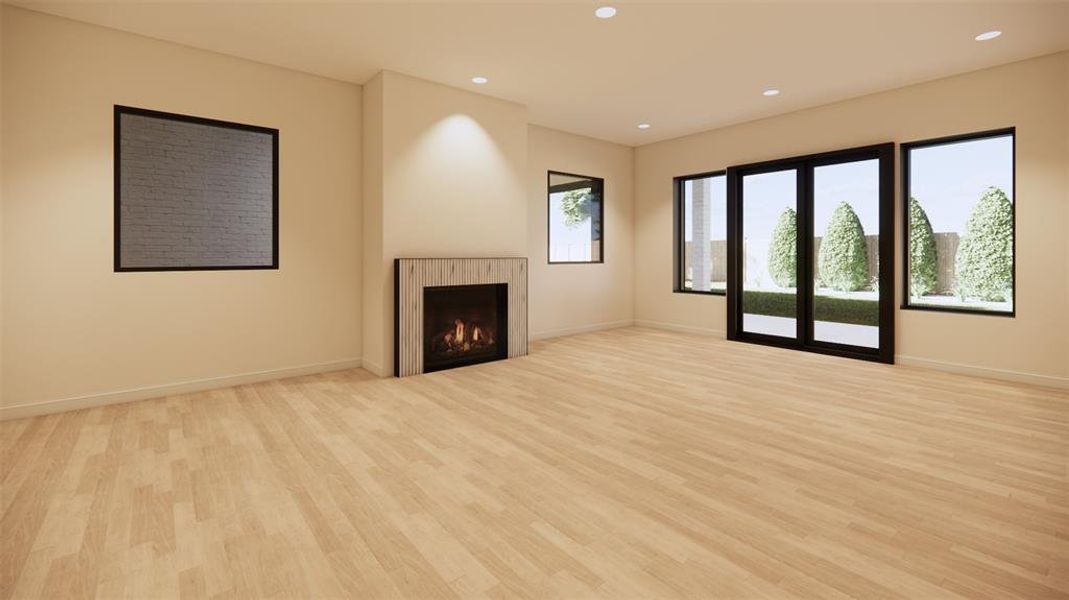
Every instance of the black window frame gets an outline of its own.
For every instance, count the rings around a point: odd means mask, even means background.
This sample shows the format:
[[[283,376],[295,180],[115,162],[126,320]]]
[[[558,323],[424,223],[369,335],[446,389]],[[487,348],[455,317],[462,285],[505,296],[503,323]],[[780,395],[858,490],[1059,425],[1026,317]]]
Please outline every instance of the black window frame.
[[[162,111],[119,105],[113,105],[114,128],[113,141],[114,165],[113,266],[114,272],[171,272],[194,271],[258,270],[279,270],[279,129]],[[185,266],[137,267],[123,267],[121,261],[121,210],[122,206],[121,191],[122,154],[121,149],[121,123],[123,115],[142,116],[188,123],[253,132],[270,135],[272,140],[272,264],[258,265]]]
[[[727,340],[891,364],[895,361],[895,305],[894,282],[895,273],[894,142],[876,144],[733,166],[727,169],[728,270],[727,319]],[[878,300],[879,322],[879,347],[871,348],[814,339],[811,301],[813,297],[812,252],[813,226],[811,216],[814,199],[811,172],[817,167],[870,159],[879,160],[879,262],[878,279],[881,292]],[[800,283],[796,289],[796,337],[787,338],[747,331],[743,327],[743,240],[742,180],[746,176],[772,172],[795,168],[797,179],[795,208],[798,222],[797,249],[797,279]]]
[[[546,256],[548,265],[577,264],[603,264],[605,260],[605,247],[606,219],[604,198],[605,194],[605,182],[604,178],[548,169],[546,178],[547,184],[546,200],[547,212],[546,224],[547,238]],[[597,242],[599,249],[598,260],[574,261],[555,261],[551,259],[551,222],[550,213],[551,209],[550,194],[575,189],[579,189],[591,186],[593,192],[596,188],[595,196],[599,205],[600,222],[601,230]],[[552,185],[551,179],[553,175],[586,179],[593,183],[589,186],[578,182],[567,184]]]
[[[968,314],[1012,318],[1016,317],[1018,302],[1016,283],[1017,277],[1016,261],[1017,253],[1016,209],[1017,205],[1016,180],[1017,145],[1016,126],[919,140],[900,144],[901,184],[901,212],[903,233],[902,240],[902,301],[899,308],[906,310]],[[1011,206],[1012,228],[1012,309],[1008,311],[987,310],[967,307],[921,305],[909,303],[911,298],[909,269],[910,257],[909,251],[910,229],[909,199],[910,195],[910,152],[915,149],[954,144],[991,138],[1006,137],[1011,137],[1011,168],[1012,174],[1011,189],[1012,199]]]
[[[673,293],[692,294],[708,296],[726,296],[728,290],[710,290],[706,291],[689,289],[684,288],[685,276],[685,247],[685,223],[684,188],[687,181],[723,176],[724,180],[725,190],[727,185],[727,169],[721,169],[713,171],[673,177]],[[726,245],[730,246],[730,242]]]

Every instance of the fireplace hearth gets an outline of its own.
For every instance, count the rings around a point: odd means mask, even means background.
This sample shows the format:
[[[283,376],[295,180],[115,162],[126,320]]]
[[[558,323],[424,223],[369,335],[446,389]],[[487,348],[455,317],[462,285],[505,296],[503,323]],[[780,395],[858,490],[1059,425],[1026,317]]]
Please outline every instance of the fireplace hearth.
[[[394,283],[394,326],[393,373],[402,377],[501,359],[527,355],[527,259],[520,257],[495,257],[488,258],[395,258]]]
[[[423,315],[424,354],[423,358],[424,372],[429,372],[506,358],[508,345],[507,307],[508,293],[508,284],[483,284],[477,285],[437,286],[424,288]]]

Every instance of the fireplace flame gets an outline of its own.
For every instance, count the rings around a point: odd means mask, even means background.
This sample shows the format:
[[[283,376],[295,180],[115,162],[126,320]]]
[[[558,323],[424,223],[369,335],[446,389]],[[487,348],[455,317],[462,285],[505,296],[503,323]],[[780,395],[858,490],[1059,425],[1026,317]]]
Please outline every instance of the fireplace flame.
[[[480,352],[495,348],[496,331],[493,327],[474,319],[468,320],[454,318],[451,325],[443,329],[436,335],[431,338],[430,343],[433,352],[440,353],[447,356],[471,352]]]

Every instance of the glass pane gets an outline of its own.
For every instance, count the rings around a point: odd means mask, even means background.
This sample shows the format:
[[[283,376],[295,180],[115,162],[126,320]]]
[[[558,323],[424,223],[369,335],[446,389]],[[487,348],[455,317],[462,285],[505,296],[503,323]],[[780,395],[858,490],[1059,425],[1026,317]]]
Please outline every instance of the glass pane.
[[[797,258],[796,169],[780,171],[742,177],[743,264],[742,305],[744,331],[792,338],[796,338]]]
[[[549,262],[597,262],[601,260],[602,210],[602,185],[600,179],[551,173],[549,184]]]
[[[1013,312],[1013,201],[1013,135],[1001,136],[911,149],[909,157],[909,272],[910,304],[916,306],[955,307],[998,312]]]
[[[726,224],[726,178],[723,174],[711,177],[683,181],[683,190],[683,289],[698,291],[722,291],[726,289],[727,247]]]
[[[813,292],[813,323],[814,340],[874,348],[879,348],[879,290],[878,286],[879,216],[879,161],[874,159],[816,167],[813,171]]]

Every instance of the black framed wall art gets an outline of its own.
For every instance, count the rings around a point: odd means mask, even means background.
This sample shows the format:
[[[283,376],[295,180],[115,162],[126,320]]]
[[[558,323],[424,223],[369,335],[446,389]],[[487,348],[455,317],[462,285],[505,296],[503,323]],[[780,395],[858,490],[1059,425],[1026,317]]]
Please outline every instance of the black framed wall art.
[[[121,106],[114,106],[114,246],[114,271],[157,271],[278,269],[278,130],[269,128]]]

